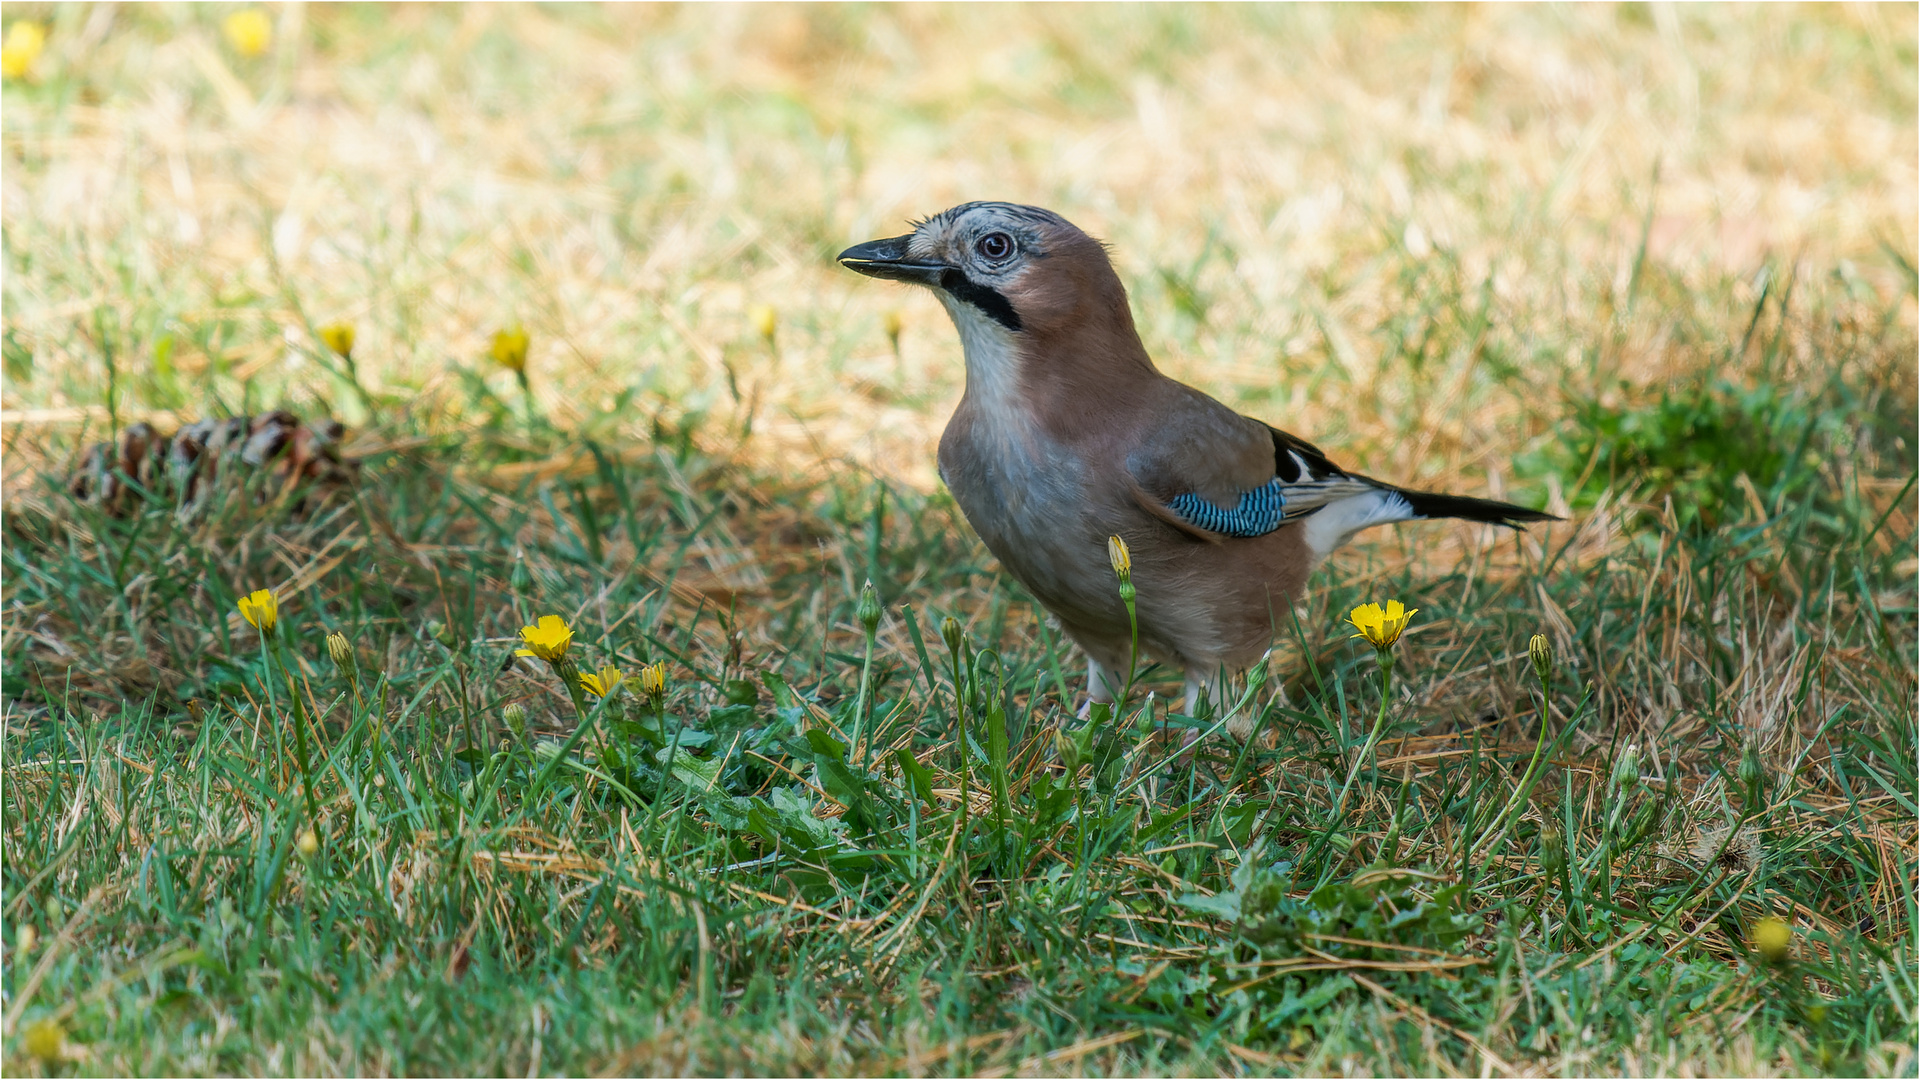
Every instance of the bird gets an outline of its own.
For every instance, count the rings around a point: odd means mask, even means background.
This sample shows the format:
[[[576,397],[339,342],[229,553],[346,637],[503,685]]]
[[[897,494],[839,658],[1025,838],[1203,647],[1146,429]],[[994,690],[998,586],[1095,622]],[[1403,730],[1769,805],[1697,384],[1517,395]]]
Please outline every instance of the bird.
[[[873,278],[911,283],[932,290],[959,332],[966,388],[937,445],[940,477],[985,545],[1086,655],[1087,695],[1081,715],[1129,685],[1136,647],[1185,673],[1185,711],[1192,716],[1202,696],[1219,710],[1229,677],[1267,655],[1314,569],[1356,534],[1375,525],[1454,517],[1515,528],[1556,517],[1487,498],[1409,490],[1339,467],[1313,443],[1233,409],[1157,369],[1136,330],[1126,291],[1103,244],[1055,212],[1034,206],[988,201],[961,204],[913,223],[911,233],[850,246],[835,258],[839,266]],[[1117,588],[1110,536],[1124,542],[1136,595],[1137,632]]]

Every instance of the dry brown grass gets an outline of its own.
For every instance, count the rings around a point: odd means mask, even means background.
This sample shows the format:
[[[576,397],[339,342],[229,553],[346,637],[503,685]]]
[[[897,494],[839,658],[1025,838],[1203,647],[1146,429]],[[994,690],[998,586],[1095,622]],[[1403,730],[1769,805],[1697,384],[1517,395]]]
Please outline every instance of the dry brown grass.
[[[213,8],[7,8],[50,17],[55,28],[35,86],[10,87],[4,129],[7,329],[34,353],[33,375],[6,381],[9,414],[62,417],[103,404],[99,327],[118,328],[120,412],[206,409],[193,384],[211,367],[231,400],[250,377],[262,399],[366,417],[310,360],[310,325],[344,317],[360,326],[360,368],[371,387],[416,400],[414,423],[445,430],[468,420],[456,372],[485,370],[485,335],[515,319],[533,329],[535,387],[547,412],[569,418],[617,407],[631,436],[654,411],[758,415],[749,453],[786,463],[844,457],[929,485],[931,445],[962,379],[949,326],[926,297],[853,279],[830,264],[832,251],[958,201],[988,196],[1046,203],[1110,241],[1162,365],[1242,407],[1319,438],[1386,477],[1433,480],[1493,469],[1553,415],[1486,392],[1480,361],[1491,350],[1538,369],[1543,389],[1584,368],[1583,351],[1637,383],[1702,362],[1704,343],[1673,342],[1670,318],[1622,313],[1645,223],[1648,266],[1713,303],[1696,321],[1739,334],[1759,268],[1772,259],[1816,293],[1838,272],[1879,301],[1907,291],[1898,319],[1910,340],[1916,306],[1881,244],[1909,254],[1916,246],[1915,13],[1911,6],[1400,9],[964,7],[283,8],[271,58],[246,62],[224,47]],[[1391,328],[1406,319],[1440,330],[1439,374],[1415,386],[1390,361]],[[762,301],[780,312],[777,355],[769,355],[744,312]],[[1172,301],[1159,271],[1179,273],[1207,307],[1198,323]],[[153,340],[170,331],[180,391],[153,377]],[[879,329],[888,308],[907,319],[898,363]],[[1491,325],[1461,328],[1487,285]]]

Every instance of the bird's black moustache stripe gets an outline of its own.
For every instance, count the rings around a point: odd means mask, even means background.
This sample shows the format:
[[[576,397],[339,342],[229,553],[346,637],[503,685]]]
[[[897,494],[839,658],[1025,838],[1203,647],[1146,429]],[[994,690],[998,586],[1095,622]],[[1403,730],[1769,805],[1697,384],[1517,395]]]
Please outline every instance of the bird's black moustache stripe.
[[[949,267],[941,275],[940,284],[943,289],[957,299],[971,304],[1011,331],[1019,331],[1023,328],[1018,314],[1008,300],[998,291],[975,282],[958,269]]]

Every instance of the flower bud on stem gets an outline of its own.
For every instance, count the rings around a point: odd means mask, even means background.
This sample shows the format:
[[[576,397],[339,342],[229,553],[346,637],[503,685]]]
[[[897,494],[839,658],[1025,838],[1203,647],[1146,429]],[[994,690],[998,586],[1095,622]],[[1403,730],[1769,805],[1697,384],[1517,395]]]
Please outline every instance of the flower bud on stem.
[[[1550,689],[1554,655],[1551,644],[1543,634],[1535,634],[1529,640],[1528,653],[1541,688],[1540,724],[1536,737],[1536,747],[1527,769],[1500,815],[1482,839],[1486,844],[1485,859],[1490,860],[1510,828],[1536,777],[1547,742],[1547,726],[1550,713]],[[1467,851],[1470,860],[1474,849],[1482,845],[1477,843]]]
[[[851,751],[856,767],[861,766],[866,757],[862,736],[869,719],[871,672],[877,629],[882,613],[876,590],[869,578],[863,586],[856,607],[856,615],[864,630],[865,648],[861,677],[855,708]]]
[[[1749,738],[1743,747],[1737,774],[1743,798],[1743,807],[1748,817],[1756,816],[1765,807],[1767,771],[1758,746]]]
[[[1118,592],[1128,613],[1130,632],[1130,646],[1128,671],[1121,693],[1112,706],[1112,715],[1117,718],[1128,700],[1138,665],[1139,639],[1136,601],[1137,593],[1131,578],[1131,561],[1130,548],[1119,535],[1111,535],[1107,541],[1110,563],[1119,581]]]

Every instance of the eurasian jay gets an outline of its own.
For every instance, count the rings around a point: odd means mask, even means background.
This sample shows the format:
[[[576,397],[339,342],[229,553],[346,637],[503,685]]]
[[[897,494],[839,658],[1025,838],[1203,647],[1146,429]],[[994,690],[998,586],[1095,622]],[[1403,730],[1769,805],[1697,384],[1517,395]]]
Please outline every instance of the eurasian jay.
[[[1339,468],[1311,443],[1247,416],[1157,371],[1136,333],[1125,291],[1102,245],[1048,209],[998,202],[971,202],[934,215],[905,235],[856,245],[838,255],[840,265],[869,276],[931,287],[959,331],[966,368],[965,392],[938,445],[939,473],[985,544],[1087,654],[1089,703],[1111,700],[1127,677],[1133,636],[1109,558],[1108,536],[1118,536],[1130,547],[1140,649],[1184,670],[1188,714],[1204,689],[1218,708],[1226,672],[1244,669],[1268,652],[1314,567],[1363,528],[1405,520],[1452,517],[1513,527],[1553,516],[1499,501],[1407,490]]]

